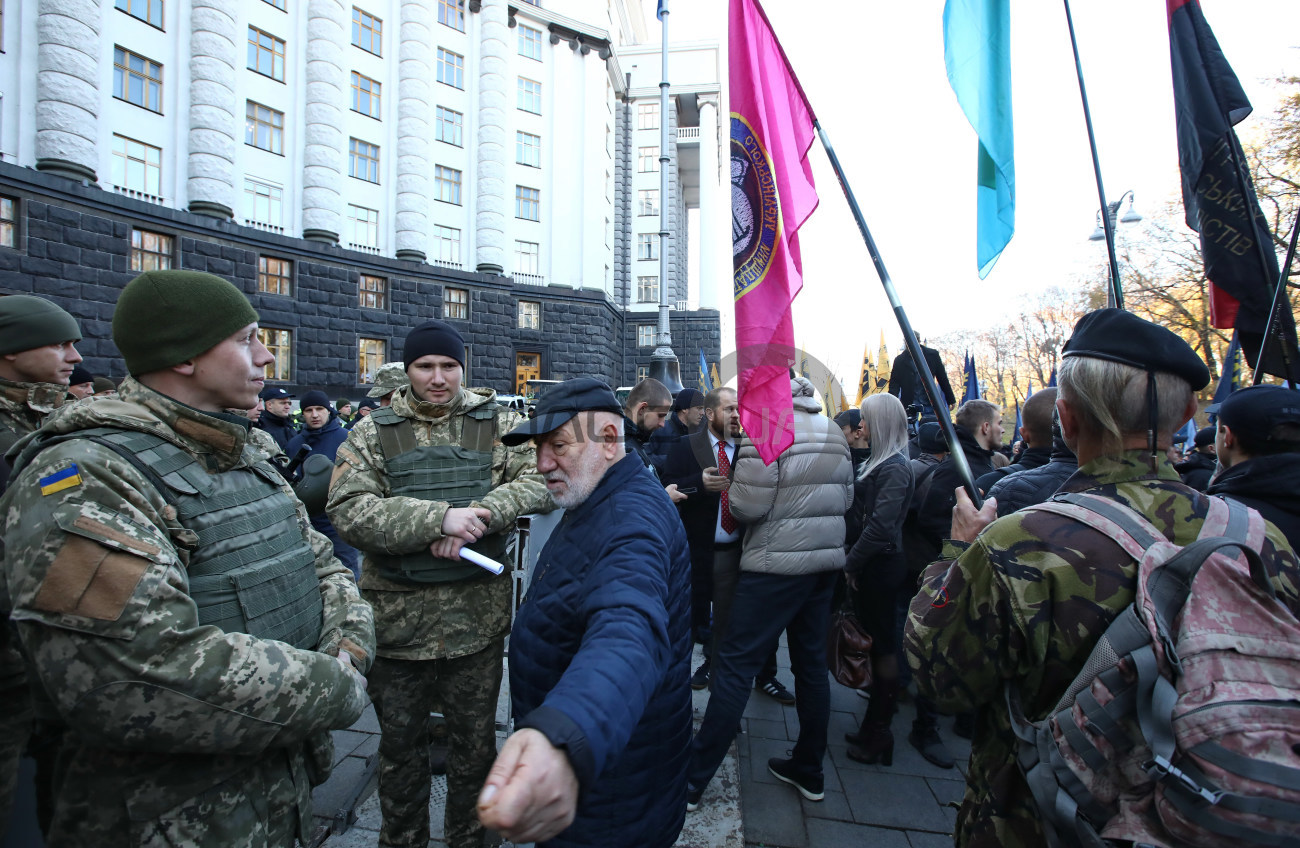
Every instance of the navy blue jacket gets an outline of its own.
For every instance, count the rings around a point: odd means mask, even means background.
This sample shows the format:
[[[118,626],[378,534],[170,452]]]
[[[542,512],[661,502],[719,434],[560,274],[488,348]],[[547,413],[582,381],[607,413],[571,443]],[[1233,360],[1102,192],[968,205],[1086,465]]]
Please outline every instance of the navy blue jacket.
[[[290,439],[287,446],[286,453],[291,460],[303,444],[310,447],[312,454],[321,453],[333,461],[336,457],[337,450],[347,439],[349,432],[343,425],[337,413],[333,413],[323,427],[315,430],[305,427]],[[310,517],[313,527],[328,537],[333,544],[336,557],[359,578],[360,564],[356,549],[346,543],[336,531],[326,514],[322,512]],[[300,478],[296,475],[294,483]]]
[[[690,564],[685,532],[670,499],[636,456],[628,456],[610,468],[587,501],[566,513],[541,552],[525,600],[517,614],[510,637],[510,687],[517,728],[533,727],[567,752],[581,786],[574,823],[546,845],[600,848],[616,845],[668,848],[674,844],[685,819],[686,775],[691,730],[690,653]]]

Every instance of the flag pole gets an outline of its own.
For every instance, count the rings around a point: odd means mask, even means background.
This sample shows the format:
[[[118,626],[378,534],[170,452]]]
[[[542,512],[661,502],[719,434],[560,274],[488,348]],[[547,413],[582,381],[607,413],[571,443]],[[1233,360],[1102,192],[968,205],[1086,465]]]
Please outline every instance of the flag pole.
[[[978,510],[983,503],[975,484],[973,476],[947,411],[946,399],[940,396],[935,380],[926,360],[872,236],[831,143],[820,122],[814,119],[813,126],[826,152],[855,219],[904,337],[905,344],[918,370],[924,390],[931,406],[936,412],[936,416],[950,450],[951,455],[966,490]]]
[[[1072,17],[1069,0],[1063,0],[1073,53],[1086,126],[1088,134],[1100,205],[1100,212],[1108,255],[1110,282],[1108,289],[1108,305],[1124,309],[1121,283],[1114,242],[1114,226],[1104,190],[1095,137]]]
[[[1283,268],[1275,289],[1265,333],[1254,369],[1252,385],[1259,385],[1263,376],[1263,367],[1266,349],[1272,339],[1276,338],[1284,361],[1287,365],[1288,381],[1295,389],[1300,390],[1294,378],[1287,348],[1286,337],[1280,326],[1281,314],[1281,304],[1285,303],[1289,304],[1289,299],[1286,295],[1287,285],[1297,248],[1297,238],[1300,234],[1300,213],[1298,213],[1291,234]]]

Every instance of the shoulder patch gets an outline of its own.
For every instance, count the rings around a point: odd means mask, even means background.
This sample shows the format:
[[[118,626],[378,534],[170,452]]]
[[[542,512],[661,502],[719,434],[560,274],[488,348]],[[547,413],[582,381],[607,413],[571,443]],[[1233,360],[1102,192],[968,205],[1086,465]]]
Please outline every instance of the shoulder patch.
[[[41,478],[38,482],[42,496],[46,496],[60,492],[73,487],[80,486],[83,482],[78,465],[71,462],[67,467]]]
[[[150,562],[144,558],[111,550],[82,536],[69,535],[57,555],[32,603],[33,608],[50,613],[68,614],[103,621],[114,621],[120,617],[141,579],[150,566]]]

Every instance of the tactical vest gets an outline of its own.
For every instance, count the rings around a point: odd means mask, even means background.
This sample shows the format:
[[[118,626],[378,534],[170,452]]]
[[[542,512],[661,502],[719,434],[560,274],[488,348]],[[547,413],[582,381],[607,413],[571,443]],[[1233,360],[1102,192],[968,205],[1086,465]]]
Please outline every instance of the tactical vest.
[[[461,443],[452,445],[418,446],[411,421],[386,406],[373,411],[370,416],[375,421],[391,495],[448,503],[452,507],[462,508],[488,494],[492,487],[492,460],[496,429],[497,403],[487,403],[462,413]],[[402,555],[367,554],[384,578],[403,583],[447,583],[483,576],[484,570],[468,562],[435,557],[427,549]],[[488,534],[472,546],[475,551],[492,558],[500,558],[506,551],[507,533]]]
[[[282,641],[301,649],[314,648],[319,641],[324,607],[314,566],[315,557],[298,521],[295,501],[281,489],[282,478],[268,462],[214,474],[189,453],[153,434],[110,428],[96,428],[39,441],[25,450],[19,465],[26,465],[40,449],[74,438],[88,438],[114,451],[144,474],[177,511],[180,525],[195,536],[172,542],[189,555],[184,569],[188,576],[189,594],[198,608],[199,622],[229,633],[245,633],[263,639]]]

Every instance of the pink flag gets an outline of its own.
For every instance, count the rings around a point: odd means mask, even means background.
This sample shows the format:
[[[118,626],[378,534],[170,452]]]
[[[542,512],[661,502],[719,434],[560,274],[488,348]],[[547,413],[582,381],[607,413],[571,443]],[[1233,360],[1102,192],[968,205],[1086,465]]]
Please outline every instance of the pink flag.
[[[797,230],[817,206],[818,199],[806,156],[814,138],[813,113],[757,0],[730,0],[730,130],[735,314],[740,418],[748,436],[767,465],[794,442],[789,368],[795,358],[791,303],[803,285]]]

